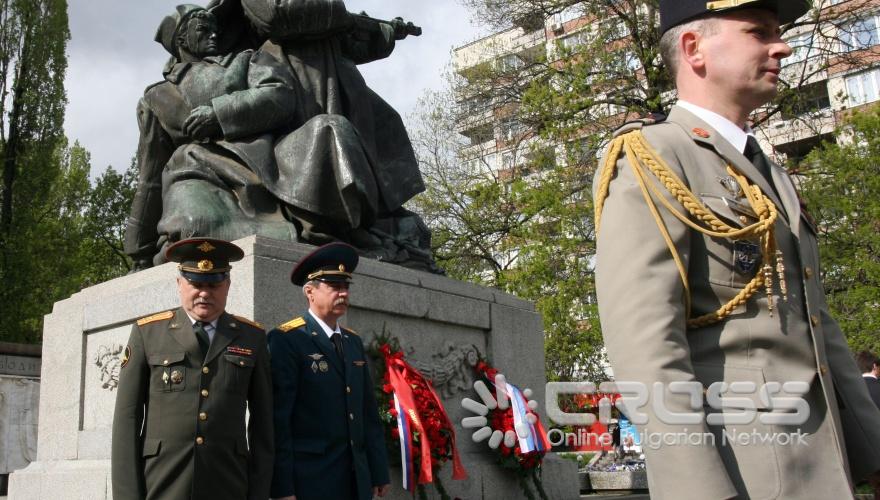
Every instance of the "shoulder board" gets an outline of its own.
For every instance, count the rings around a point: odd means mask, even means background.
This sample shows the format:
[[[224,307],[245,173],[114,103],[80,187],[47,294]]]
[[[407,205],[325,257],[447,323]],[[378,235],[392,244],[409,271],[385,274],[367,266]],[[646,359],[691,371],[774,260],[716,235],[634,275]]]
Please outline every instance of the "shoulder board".
[[[304,326],[306,322],[304,318],[300,316],[293,319],[279,326],[278,329],[285,333],[297,328]]]
[[[360,336],[359,335],[357,332],[350,328],[346,327],[342,327],[343,330],[356,336]]]
[[[260,323],[256,322],[244,317],[236,315],[232,316],[241,322],[257,328],[261,330],[265,328]]]
[[[150,323],[158,321],[171,319],[174,315],[173,311],[169,310],[164,312],[159,313],[139,319],[137,323],[140,327]]]
[[[653,113],[643,117],[627,122],[616,130],[613,135],[616,137],[631,131],[640,129],[646,126],[655,125],[653,124],[661,123],[666,120],[666,115],[657,113]]]

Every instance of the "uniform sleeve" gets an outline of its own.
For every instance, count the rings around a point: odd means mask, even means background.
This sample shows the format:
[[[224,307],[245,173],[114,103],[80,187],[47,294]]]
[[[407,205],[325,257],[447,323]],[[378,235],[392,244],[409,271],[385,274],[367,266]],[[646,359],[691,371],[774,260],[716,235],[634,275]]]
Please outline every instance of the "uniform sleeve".
[[[269,350],[272,358],[271,373],[273,396],[273,411],[275,442],[275,451],[273,473],[271,484],[271,497],[275,498],[294,495],[295,493],[291,422],[296,399],[299,375],[299,368],[295,345],[290,336],[296,333],[284,333],[278,330],[272,330],[268,336]]]
[[[853,479],[857,481],[880,470],[880,418],[880,412],[871,398],[866,385],[854,360],[845,338],[838,324],[831,316],[823,299],[821,310],[821,325],[826,354],[837,396],[839,400],[841,424],[845,440],[847,455]]]
[[[384,436],[384,432],[375,397],[375,389],[370,374],[370,370],[366,369],[364,373],[363,399],[364,403],[363,413],[365,421],[364,437],[365,441],[365,447],[369,462],[372,486],[382,486],[390,483],[390,479],[387,452]],[[360,348],[364,350],[362,342]]]
[[[263,338],[265,334],[259,330],[260,339],[257,365],[251,379],[248,400],[249,417],[248,432],[248,441],[250,446],[251,458],[249,465],[249,487],[248,496],[250,500],[264,500],[269,497],[269,491],[273,466],[274,445],[272,391],[270,358],[267,345]]]
[[[642,191],[626,158],[617,161],[617,176],[611,183],[597,237],[596,287],[603,337],[616,382],[639,382],[649,393],[656,382],[667,388],[671,382],[696,382],[686,334],[686,314],[685,291],[680,274],[655,220],[644,199]],[[699,492],[699,497],[720,499],[736,497],[736,490],[727,473],[719,453],[711,444],[693,445],[686,442],[679,445],[644,446],[647,457],[652,497],[661,498],[662,492],[679,491]],[[673,435],[709,432],[702,409],[693,409],[687,394],[671,394],[666,390],[663,403],[668,412],[700,414],[701,423],[686,425],[662,422],[654,410],[655,397],[637,411],[648,415],[648,424],[639,426],[642,432],[661,435]],[[689,263],[691,235],[689,229],[672,215],[656,200],[673,243],[686,269]],[[660,147],[659,151],[678,175],[682,175],[674,156]],[[669,196],[669,200],[674,206],[678,203]]]
[[[112,492],[114,500],[142,500],[146,495],[146,490],[140,431],[144,420],[146,398],[148,393],[149,375],[149,367],[146,360],[140,326],[134,325],[127,345],[128,361],[120,371],[112,430],[111,460]]]

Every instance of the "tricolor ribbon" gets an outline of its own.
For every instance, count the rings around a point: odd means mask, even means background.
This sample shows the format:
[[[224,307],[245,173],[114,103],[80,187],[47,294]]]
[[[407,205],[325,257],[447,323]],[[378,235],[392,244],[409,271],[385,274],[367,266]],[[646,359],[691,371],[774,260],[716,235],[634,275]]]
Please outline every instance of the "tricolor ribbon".
[[[397,423],[400,447],[402,468],[402,484],[404,489],[412,492],[415,488],[415,482],[414,471],[412,465],[412,443],[409,420],[406,413],[402,407],[396,394],[393,394],[395,407],[397,414]]]
[[[527,407],[527,400],[520,389],[514,385],[507,383],[506,388],[510,400],[515,429],[525,428],[529,430],[526,436],[518,436],[521,453],[525,454],[533,451],[546,452],[551,448],[547,434],[536,414],[535,413],[536,420],[534,424],[530,423],[527,418],[528,413],[534,413]]]
[[[438,417],[443,425],[452,433],[450,440],[453,458],[453,471],[452,478],[456,480],[467,479],[467,474],[460,460],[455,443],[454,428],[447,415],[440,399],[429,382],[422,376],[420,372],[404,361],[401,353],[391,353],[389,349],[383,349],[389,380],[394,393],[396,407],[398,414],[398,428],[400,435],[402,456],[408,459],[402,464],[405,472],[403,484],[406,489],[415,488],[415,481],[408,480],[408,476],[413,477],[415,473],[411,453],[405,454],[405,447],[411,447],[411,435],[418,431],[421,455],[418,484],[433,483],[433,474],[431,464],[431,448],[428,436],[423,427],[413,393],[411,383],[418,382],[426,388],[440,410]],[[405,434],[401,433],[401,419],[405,420],[403,428],[409,430]]]

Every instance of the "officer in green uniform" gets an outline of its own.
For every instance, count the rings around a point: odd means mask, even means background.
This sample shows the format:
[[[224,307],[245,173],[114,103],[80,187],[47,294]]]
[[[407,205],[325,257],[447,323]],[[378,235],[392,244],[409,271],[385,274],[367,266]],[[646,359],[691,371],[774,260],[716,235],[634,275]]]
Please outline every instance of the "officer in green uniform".
[[[358,263],[358,256],[353,247],[343,243],[330,243],[319,248],[301,260],[292,272],[291,281],[302,288],[309,304],[308,312],[285,323],[269,332],[269,345],[273,360],[274,413],[276,434],[276,451],[271,493],[273,498],[306,500],[343,499],[369,500],[373,495],[384,496],[390,484],[384,437],[362,341],[354,331],[340,326],[338,321],[347,311],[351,275]]]
[[[168,248],[166,258],[179,264],[180,275],[177,279],[181,307],[140,319],[133,327],[124,355],[117,394],[112,435],[112,487],[114,500],[240,499],[265,500],[268,496],[273,450],[271,376],[264,332],[261,326],[245,318],[225,313],[225,306],[230,284],[230,263],[243,258],[242,249],[223,240],[199,238],[183,240]]]

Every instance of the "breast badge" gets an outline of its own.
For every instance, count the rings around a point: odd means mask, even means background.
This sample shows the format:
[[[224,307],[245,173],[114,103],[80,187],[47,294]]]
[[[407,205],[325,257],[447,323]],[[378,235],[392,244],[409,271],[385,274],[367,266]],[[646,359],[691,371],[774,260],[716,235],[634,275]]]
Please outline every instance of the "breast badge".
[[[747,240],[738,240],[734,242],[734,264],[736,272],[742,275],[751,275],[755,273],[761,260],[761,253],[758,244]]]
[[[176,384],[180,384],[183,380],[183,376],[181,372],[177,370],[173,370],[175,371],[172,371],[170,377],[171,383]]]
[[[327,372],[328,370],[328,365],[327,361],[323,360],[321,360],[318,364],[319,368],[321,372]]]

